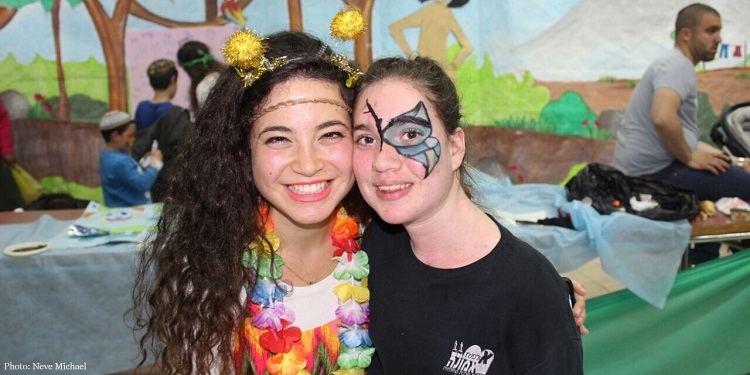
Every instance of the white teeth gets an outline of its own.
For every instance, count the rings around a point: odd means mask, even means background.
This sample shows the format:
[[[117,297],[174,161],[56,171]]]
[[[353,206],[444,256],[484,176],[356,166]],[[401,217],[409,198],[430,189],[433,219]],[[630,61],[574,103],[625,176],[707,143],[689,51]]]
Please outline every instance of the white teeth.
[[[321,183],[301,185],[288,185],[289,190],[290,190],[296,194],[306,195],[307,194],[316,194],[321,192],[328,186],[329,182],[321,182]]]
[[[410,184],[400,184],[396,185],[378,186],[378,190],[383,191],[391,191],[402,190],[407,188],[412,185]]]

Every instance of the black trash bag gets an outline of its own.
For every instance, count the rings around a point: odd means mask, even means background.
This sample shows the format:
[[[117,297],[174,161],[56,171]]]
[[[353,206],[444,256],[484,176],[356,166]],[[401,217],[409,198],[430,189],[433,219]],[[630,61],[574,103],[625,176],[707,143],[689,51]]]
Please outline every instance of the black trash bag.
[[[583,200],[587,198],[591,199],[592,207],[601,214],[607,214],[618,211],[622,211],[646,218],[655,220],[670,221],[695,218],[699,212],[699,204],[696,196],[693,191],[681,188],[659,181],[636,177],[628,177],[615,168],[600,163],[592,163],[575,175],[565,186],[568,200]],[[652,200],[658,203],[657,207],[641,211],[637,211],[632,208],[630,202],[631,196],[639,200],[642,193],[650,195]]]

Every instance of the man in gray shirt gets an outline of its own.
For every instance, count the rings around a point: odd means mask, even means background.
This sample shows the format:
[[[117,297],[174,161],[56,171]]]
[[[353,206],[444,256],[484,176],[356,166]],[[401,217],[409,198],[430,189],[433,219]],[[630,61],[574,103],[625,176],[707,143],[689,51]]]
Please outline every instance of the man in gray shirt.
[[[713,60],[721,40],[720,32],[722,27],[720,15],[715,9],[703,4],[696,3],[679,10],[675,24],[675,48],[659,58],[649,66],[634,91],[628,104],[622,126],[618,132],[615,150],[615,166],[629,176],[642,176],[666,182],[695,192],[699,200],[717,200],[723,197],[737,197],[750,202],[750,161],[724,154],[721,150],[699,140],[700,133],[697,123],[697,78],[694,66],[702,61]]]

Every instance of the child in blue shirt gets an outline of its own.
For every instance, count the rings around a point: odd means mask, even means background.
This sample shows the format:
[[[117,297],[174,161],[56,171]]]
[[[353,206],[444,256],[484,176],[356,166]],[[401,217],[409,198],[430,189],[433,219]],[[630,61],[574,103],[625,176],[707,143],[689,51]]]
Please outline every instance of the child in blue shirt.
[[[147,73],[150,85],[154,91],[154,95],[152,99],[142,101],[138,104],[134,115],[134,119],[137,130],[145,129],[154,123],[172,107],[171,101],[175,95],[177,87],[177,76],[178,72],[174,62],[168,59],[157,59],[150,64],[147,69]]]
[[[134,121],[127,113],[120,111],[110,111],[105,114],[100,122],[100,131],[106,143],[100,157],[100,171],[105,205],[109,207],[127,207],[145,204],[150,202],[148,194],[149,190],[156,179],[157,175],[163,164],[161,151],[157,149],[153,150],[149,153],[150,157],[144,170],[130,155],[130,150],[135,138],[136,127]]]

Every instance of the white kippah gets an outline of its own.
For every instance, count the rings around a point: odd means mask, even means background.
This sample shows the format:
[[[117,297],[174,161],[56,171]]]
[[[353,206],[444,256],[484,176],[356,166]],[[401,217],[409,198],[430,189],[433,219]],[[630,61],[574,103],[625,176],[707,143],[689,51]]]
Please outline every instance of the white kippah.
[[[110,130],[118,127],[133,121],[131,116],[125,112],[121,111],[110,111],[104,114],[100,122],[100,130]]]

